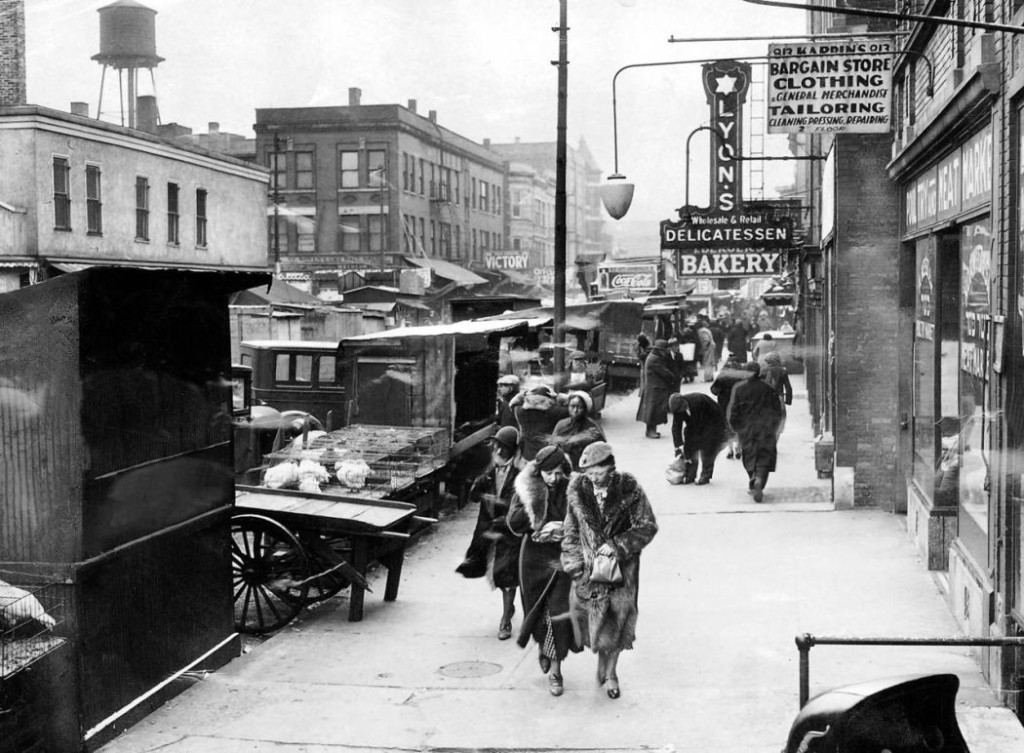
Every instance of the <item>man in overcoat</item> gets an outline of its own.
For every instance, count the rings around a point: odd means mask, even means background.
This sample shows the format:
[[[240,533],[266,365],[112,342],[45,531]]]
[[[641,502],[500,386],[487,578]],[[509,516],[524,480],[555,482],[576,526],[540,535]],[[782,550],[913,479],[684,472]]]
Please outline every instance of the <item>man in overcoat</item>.
[[[741,448],[743,465],[749,476],[749,488],[755,502],[761,502],[769,473],[776,469],[778,431],[782,416],[781,404],[774,389],[761,379],[759,363],[753,361],[745,364],[745,368],[752,375],[734,386],[726,418],[729,425],[736,434]]]
[[[646,438],[659,438],[658,426],[667,422],[669,395],[675,391],[676,375],[673,369],[667,341],[659,338],[654,344],[644,363],[644,384],[636,419],[646,425]]]
[[[707,484],[712,478],[716,459],[726,441],[727,429],[724,415],[716,400],[701,393],[690,393],[683,395],[676,393],[669,397],[669,410],[672,415],[672,436],[677,456],[681,455],[687,464],[681,484]],[[700,476],[696,478],[699,464]]]

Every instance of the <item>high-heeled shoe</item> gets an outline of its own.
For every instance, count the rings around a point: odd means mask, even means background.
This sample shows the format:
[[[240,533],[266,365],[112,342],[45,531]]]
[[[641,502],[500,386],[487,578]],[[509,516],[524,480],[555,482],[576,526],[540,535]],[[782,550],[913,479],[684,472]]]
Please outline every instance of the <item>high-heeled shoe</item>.
[[[607,686],[606,690],[607,694],[610,699],[618,699],[621,694],[617,677],[609,677],[606,682]]]
[[[564,693],[563,681],[561,675],[556,673],[549,674],[549,692],[554,696],[560,696]]]

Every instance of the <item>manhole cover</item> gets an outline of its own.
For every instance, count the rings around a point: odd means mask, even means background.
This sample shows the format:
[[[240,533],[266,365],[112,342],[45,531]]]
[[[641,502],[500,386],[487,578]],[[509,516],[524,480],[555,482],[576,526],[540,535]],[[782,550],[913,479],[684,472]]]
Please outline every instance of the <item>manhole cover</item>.
[[[502,666],[494,663],[478,661],[462,661],[443,666],[439,669],[442,675],[457,678],[470,678],[483,677],[495,674],[501,671]]]

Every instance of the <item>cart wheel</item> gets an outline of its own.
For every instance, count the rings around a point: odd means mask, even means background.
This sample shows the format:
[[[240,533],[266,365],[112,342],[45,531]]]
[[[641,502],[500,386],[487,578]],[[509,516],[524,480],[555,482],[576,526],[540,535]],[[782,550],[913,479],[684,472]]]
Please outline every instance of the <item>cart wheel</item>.
[[[260,634],[274,631],[285,625],[297,615],[306,601],[309,586],[304,581],[310,574],[308,559],[299,541],[287,528],[272,519],[260,515],[242,514],[232,517],[232,564],[236,630],[248,634]]]
[[[327,570],[335,566],[342,558],[351,562],[351,541],[346,537],[314,535],[302,535],[302,542],[310,562],[310,568],[313,575]],[[352,582],[341,572],[337,570],[326,575],[310,580],[306,603],[313,603],[325,600],[335,595],[349,586]]]

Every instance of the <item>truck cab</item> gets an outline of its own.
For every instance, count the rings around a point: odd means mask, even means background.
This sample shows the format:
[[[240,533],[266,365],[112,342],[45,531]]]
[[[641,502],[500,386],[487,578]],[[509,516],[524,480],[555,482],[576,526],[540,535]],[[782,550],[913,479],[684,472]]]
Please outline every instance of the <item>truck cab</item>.
[[[243,341],[240,346],[241,364],[252,369],[252,403],[270,406],[283,413],[296,411],[311,414],[323,425],[337,427],[345,425],[346,395],[337,371],[338,342],[328,341],[264,340],[260,341]]]

